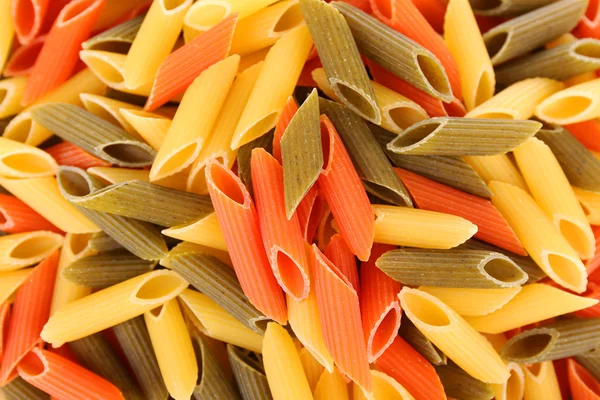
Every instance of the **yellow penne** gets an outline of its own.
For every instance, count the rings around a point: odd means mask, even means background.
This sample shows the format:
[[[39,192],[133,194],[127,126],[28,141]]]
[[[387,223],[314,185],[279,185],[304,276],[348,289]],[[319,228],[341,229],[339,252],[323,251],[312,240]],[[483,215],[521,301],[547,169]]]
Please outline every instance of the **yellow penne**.
[[[67,234],[61,251],[58,268],[56,276],[50,314],[51,316],[58,310],[67,304],[91,294],[91,288],[85,287],[72,282],[63,277],[62,273],[70,264],[79,259],[96,253],[89,245],[89,240],[92,234]]]
[[[467,220],[457,216],[430,211],[402,207],[382,205],[373,205],[373,210],[376,216],[375,223],[375,233],[374,242],[422,248],[441,249],[447,249],[455,247],[463,243],[474,235],[477,231],[477,226]]]
[[[517,119],[528,119],[533,116],[536,106],[549,96],[565,88],[563,83],[547,78],[531,78],[513,84],[479,105],[467,113],[465,117],[476,118]]]
[[[163,305],[145,313],[144,318],[160,370],[164,382],[170,395],[177,400],[189,399],[192,395],[198,378],[198,366],[191,339],[182,314],[176,299],[171,299]]]
[[[217,340],[235,345],[258,353],[262,353],[262,345],[263,337],[250,329],[243,324],[207,296],[196,291],[187,289],[178,296],[181,302],[189,309],[196,319],[195,324],[203,334]]]
[[[13,140],[2,137],[0,137],[0,176],[11,178],[34,178],[50,176],[54,175],[58,166],[55,160],[46,152],[36,147]]]
[[[510,375],[506,366],[498,354],[486,338],[476,331],[460,316],[448,306],[435,297],[425,292],[404,286],[398,297],[407,316],[420,331],[434,344],[460,367],[475,378],[487,383],[495,383],[500,384],[506,382]]]
[[[174,256],[180,254],[188,252],[203,252],[214,256],[221,261],[227,265],[232,266],[232,262],[229,254],[225,251],[220,250],[213,248],[184,241],[178,244],[171,249],[166,257],[160,260],[159,264],[167,268],[170,268],[170,264]]]
[[[570,78],[563,81],[566,87],[569,87],[596,79],[595,71],[590,71]],[[546,44],[545,47],[547,49],[551,49],[568,43],[572,43],[578,39],[570,33],[567,33],[560,36],[556,39]]]
[[[176,42],[182,29],[185,15],[193,0],[157,0],[152,3],[126,57],[124,73],[125,86],[131,90],[152,84],[161,62],[168,56]]]
[[[87,170],[87,172],[103,181],[107,184],[115,184],[133,180],[138,180],[149,181],[149,170],[132,169],[115,167],[92,167]]]
[[[488,185],[493,194],[492,202],[504,217],[512,228],[530,256],[550,278],[567,289],[580,293],[586,290],[587,276],[585,268],[577,253],[566,240],[548,217],[536,203],[530,195],[521,189],[509,184],[493,181]]]
[[[227,247],[215,213],[213,213],[199,220],[188,225],[170,228],[163,230],[162,233],[167,236],[197,244],[222,250],[227,251]]]
[[[80,96],[82,103],[87,110],[97,116],[122,128],[127,132],[138,138],[142,138],[137,132],[137,131],[122,115],[120,111],[123,110],[142,110],[141,107],[95,94],[83,93]]]
[[[572,187],[574,193],[578,200],[587,219],[590,224],[595,225],[600,225],[600,193],[593,192],[584,190],[576,187]]]
[[[94,23],[93,31],[102,31],[108,28],[123,17],[126,13],[134,10],[144,4],[143,0],[106,0],[103,8],[98,20]]]
[[[495,400],[519,400],[523,398],[525,385],[525,378],[523,369],[519,364],[512,362],[506,364],[511,375],[509,378],[504,384],[491,384],[490,386],[495,396]]]
[[[276,0],[203,0],[196,3],[189,8],[185,16],[183,30],[186,43],[193,39],[201,33],[209,29],[227,16],[233,13],[237,13],[239,18],[242,19],[278,1]]]
[[[520,292],[521,287],[517,286],[512,288],[488,289],[460,288],[424,287],[418,288],[436,297],[449,306],[461,316],[479,316],[486,315],[499,309],[506,304]]]
[[[544,142],[534,137],[525,142],[514,151],[514,155],[520,170],[529,188],[532,195],[540,207],[553,222],[562,235],[578,254],[581,259],[588,259],[593,257],[595,249],[595,238],[588,221],[577,198],[572,190],[568,180],[553,152]]]
[[[104,51],[96,50],[82,50],[80,53],[80,58],[96,76],[98,80],[102,81],[105,85],[113,89],[127,93],[143,96],[149,96],[152,85],[152,81],[142,86],[131,89],[126,87],[124,77],[125,69],[126,55]]]
[[[341,400],[345,400],[349,399],[348,387],[343,377],[336,367],[333,372],[323,371],[315,388],[314,393],[314,400],[327,400],[332,399]]]
[[[321,375],[325,369],[315,358],[307,348],[302,348],[298,353],[306,376],[311,390],[314,391],[317,384]]]
[[[263,49],[253,53],[245,55],[241,57],[238,71],[240,73],[253,66],[265,60],[266,56],[270,50],[270,47]]]
[[[405,129],[418,122],[428,118],[428,115],[422,107],[413,101],[371,80],[371,82],[382,116],[381,126],[390,131],[400,134]],[[330,84],[323,68],[317,68],[312,73],[312,77],[319,87],[327,96],[339,102],[338,98]]]
[[[288,319],[290,326],[300,341],[318,362],[329,372],[333,372],[333,359],[325,344],[323,336],[315,288],[313,279],[311,279],[311,288],[307,298],[298,302],[288,296],[287,302],[288,312]]]
[[[462,96],[467,110],[471,110],[492,97],[495,89],[495,76],[491,61],[472,10],[468,0],[450,0],[445,18],[444,29],[446,43],[458,65],[462,88]]]
[[[27,77],[21,76],[23,77],[17,77],[0,80],[0,119],[15,115],[22,111],[24,107],[21,104],[21,99],[27,83]]]
[[[158,114],[142,111],[144,110],[121,109],[120,113],[129,126],[146,142],[154,149],[158,151],[170,127],[172,120]]]
[[[234,79],[238,68],[239,56],[233,55],[215,64],[203,72],[187,89],[171,125],[159,150],[151,169],[150,176],[151,181],[159,180],[182,171],[195,160],[210,134]]]
[[[18,141],[33,146],[37,146],[53,135],[50,131],[33,121],[31,114],[32,107],[41,104],[55,102],[81,105],[79,94],[83,92],[95,94],[100,94],[106,89],[106,85],[96,77],[92,71],[85,69],[74,76],[24,110],[14,118],[5,129],[3,136],[6,138]]]
[[[29,274],[33,271],[33,268],[27,268],[13,271],[1,272],[0,275],[0,302],[2,305],[6,301],[12,296],[25,280]]]
[[[508,156],[505,153],[500,155],[490,156],[465,156],[463,158],[485,182],[496,181],[507,183],[518,187],[524,190],[528,190],[527,186],[522,176]]]
[[[467,321],[478,331],[486,333],[495,334],[572,312],[598,304],[598,300],[577,296],[545,284],[531,284],[525,286],[515,297],[500,309],[487,315],[478,317],[466,317]]]
[[[400,384],[393,378],[380,371],[371,370],[372,386],[372,392],[370,396],[365,395],[365,394],[361,387],[353,383],[353,400],[383,399],[410,400],[414,400],[414,397]]]
[[[263,342],[263,360],[265,372],[273,398],[273,400],[309,400],[313,398],[308,381],[305,374],[296,348],[292,339],[287,331],[278,324],[274,322],[270,322],[267,326]]]
[[[261,136],[274,127],[288,97],[292,94],[305,62],[312,47],[312,40],[308,29],[304,24],[287,33],[271,47],[246,106],[237,125],[231,145],[231,149],[235,149]]]
[[[561,400],[562,397],[555,370],[552,361],[545,361],[545,362],[529,365],[525,365],[523,368],[525,377],[524,400],[536,400],[540,399],[549,400]]]
[[[80,212],[63,197],[59,190],[57,181],[55,177],[48,177],[24,179],[12,179],[0,177],[0,185],[29,206],[61,230],[68,233],[85,233],[101,231],[97,226]]]
[[[11,50],[13,42],[14,28],[11,11],[11,0],[0,0],[0,71],[3,70]]]
[[[304,20],[298,0],[284,0],[265,8],[238,22],[234,34],[231,47],[231,53],[243,55],[252,53],[272,45],[281,37],[290,30],[295,28],[304,22]]]
[[[9,271],[18,269],[33,265],[41,261],[45,258],[53,251],[59,248],[63,243],[63,236],[53,232],[47,231],[35,231],[30,232],[11,234],[0,237],[0,271]]]
[[[225,101],[220,111],[211,133],[207,141],[191,168],[187,183],[187,191],[202,194],[208,194],[204,170],[206,163],[211,159],[216,158],[229,168],[234,164],[237,153],[237,149],[233,151],[230,146],[233,135],[237,124],[260,72],[263,64],[262,62],[239,74],[233,83]]]
[[[176,297],[187,287],[188,283],[175,272],[166,270],[157,270],[128,280],[72,302],[57,310],[45,325],[41,335],[43,340],[57,348],[64,343],[84,337],[108,328],[140,315],[157,307]]]
[[[600,117],[600,77],[591,81],[585,82],[568,88],[551,95],[536,107],[536,116],[540,119],[549,122],[563,125],[575,123]]]

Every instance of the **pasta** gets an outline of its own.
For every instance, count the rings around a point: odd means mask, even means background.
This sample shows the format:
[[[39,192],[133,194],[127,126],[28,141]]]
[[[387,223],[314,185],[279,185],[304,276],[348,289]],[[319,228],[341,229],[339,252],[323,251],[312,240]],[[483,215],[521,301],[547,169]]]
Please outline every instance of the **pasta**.
[[[0,175],[9,178],[33,178],[44,177],[54,175],[57,165],[54,159],[42,150],[13,140],[0,137]]]
[[[600,388],[600,384],[591,375],[588,371],[579,365],[576,361],[571,359],[567,360],[568,366],[568,377],[572,395],[574,399],[581,399],[597,397],[599,396]]]
[[[468,399],[491,399],[495,396],[491,386],[472,377],[453,363],[448,365],[436,367],[436,371],[439,376],[444,388],[445,393],[453,398]]]
[[[430,340],[421,333],[404,313],[399,332],[399,336],[407,342],[414,349],[432,364],[435,365],[447,365],[447,356],[434,346]]]
[[[452,156],[461,155],[486,156],[506,153],[513,150],[537,132],[541,127],[540,122],[520,120],[511,121],[499,119],[487,119],[440,117],[419,122],[413,125],[392,141],[387,146],[390,151],[395,153],[415,155],[441,155]],[[483,141],[485,137],[488,141]]]
[[[186,241],[220,250],[227,251],[227,245],[215,213],[211,213],[195,222],[193,222],[188,225],[178,226],[163,230],[162,234],[173,238]]]
[[[242,182],[247,188],[251,195],[253,193],[251,172],[251,154],[254,148],[264,148],[269,151],[273,148],[274,132],[270,130],[270,132],[240,147],[237,158],[237,164],[238,174]]]
[[[155,150],[158,151],[169,129],[172,122],[171,120],[160,115],[134,109],[120,109],[119,111],[122,117],[133,130],[147,143]]]
[[[102,252],[114,250],[122,248],[122,246],[117,242],[105,233],[103,232],[98,232],[93,234],[92,234],[89,240],[89,246],[93,251],[98,252]]]
[[[3,93],[3,97],[0,101],[0,118],[6,118],[17,114],[23,110],[23,106],[21,104],[21,100],[28,78],[26,77],[14,77],[9,79],[0,80],[0,93]]]
[[[373,389],[372,393],[375,398],[386,398],[386,396],[393,398],[397,398],[400,400],[413,400],[414,398],[407,390],[390,376],[375,370],[371,370],[371,374],[373,383]],[[368,399],[359,387],[355,385],[353,393],[353,399],[358,400],[363,400]]]
[[[228,358],[231,364],[236,383],[244,400],[257,399],[262,399],[269,400],[273,398],[270,391],[268,382],[265,373],[261,358],[252,353],[245,352],[231,345],[227,345]]]
[[[102,96],[84,93],[80,95],[80,97],[83,104],[86,109],[93,114],[103,119],[124,130],[137,139],[141,138],[135,130],[122,115],[121,110],[140,110],[139,106],[132,105],[128,103]]]
[[[354,256],[343,238],[340,234],[334,234],[329,238],[329,242],[326,247],[324,254],[340,271],[348,280],[357,293],[360,293],[359,276],[358,270]]]
[[[33,268],[26,268],[28,269],[23,269],[1,273],[0,276],[0,300],[3,305],[17,290],[22,284],[31,272],[32,272]]]
[[[50,396],[41,390],[31,385],[21,378],[17,377],[1,388],[0,391],[2,392],[5,399],[18,399],[25,398],[33,400],[46,400],[50,399]]]
[[[362,117],[377,124],[381,123],[381,113],[373,90],[364,66],[361,61],[359,52],[350,28],[343,15],[339,10],[323,2],[315,0],[300,0],[302,12],[331,85],[338,98],[347,106]],[[332,30],[336,34],[331,34]]]
[[[595,225],[600,225],[600,195],[596,192],[587,191],[576,187],[572,187],[573,191],[578,199],[585,214],[590,224]]]
[[[528,191],[527,186],[523,178],[511,159],[505,154],[501,154],[494,156],[467,156],[463,157],[464,161],[488,184],[492,181],[497,181],[507,183],[522,189]]]
[[[536,283],[524,286],[520,292],[501,308],[484,316],[466,318],[476,330],[486,333],[496,334],[561,315],[590,307],[597,304],[597,300],[574,295],[548,285]]]
[[[127,54],[138,32],[143,21],[143,16],[139,16],[128,21],[126,21],[91,38],[82,43],[82,48],[86,50],[98,50],[122,54]]]
[[[13,40],[14,30],[14,24],[10,14],[12,0],[2,0],[0,3],[1,16],[0,21],[0,71],[4,70],[8,56],[10,55]]]
[[[490,385],[495,397],[499,400],[522,399],[524,395],[525,387],[525,376],[522,367],[518,364],[511,362],[507,364],[511,375],[507,381],[507,382],[501,385],[494,384]]]
[[[3,74],[8,77],[25,76],[30,74],[45,42],[47,35],[41,35],[28,44],[17,48],[5,62]]]
[[[574,27],[585,11],[586,3],[579,0],[562,0],[544,6],[496,26],[484,34],[483,38],[494,66],[527,53],[532,50],[569,31]]]
[[[444,24],[445,41],[458,66],[462,91],[462,95],[467,110],[471,110],[490,99],[494,95],[495,83],[495,76],[493,67],[469,2],[464,0],[455,0],[449,2]]]
[[[76,146],[68,142],[63,142],[45,149],[46,152],[55,160],[58,165],[63,165],[76,167],[86,169],[97,167],[106,167],[111,164],[96,157]]]
[[[227,378],[219,363],[201,336],[197,335],[193,339],[193,344],[197,359],[199,359],[199,372],[198,383],[195,388],[193,393],[195,399],[213,399],[217,398],[230,399],[235,399],[239,398],[236,390],[231,382]]]
[[[600,79],[594,79],[592,81],[581,83],[558,92],[547,98],[537,106],[535,115],[544,121],[563,125],[576,123],[591,119],[597,118],[600,114],[600,107],[596,102],[597,94],[600,89]]]
[[[5,194],[0,194],[0,215],[1,217],[0,230],[6,233],[22,233],[37,230],[45,230],[60,233],[58,229],[48,221],[16,197]]]
[[[63,243],[63,236],[53,232],[45,231],[35,231],[22,233],[12,234],[0,237],[0,271],[12,271],[33,265],[43,260],[60,247]]]
[[[500,309],[515,297],[521,290],[520,286],[505,288],[488,288],[484,289],[474,288],[463,288],[422,286],[418,289],[428,293],[439,299],[454,310],[460,315],[464,317],[473,316],[480,316],[489,314]]]

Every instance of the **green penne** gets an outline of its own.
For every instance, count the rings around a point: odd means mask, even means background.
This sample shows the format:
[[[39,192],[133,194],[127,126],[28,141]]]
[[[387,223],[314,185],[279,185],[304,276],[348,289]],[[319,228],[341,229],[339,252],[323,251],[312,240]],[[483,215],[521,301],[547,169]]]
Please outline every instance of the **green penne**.
[[[117,250],[81,258],[70,264],[62,273],[65,278],[79,285],[92,288],[99,289],[108,287],[151,271],[156,265],[158,261],[150,261],[144,260],[134,255],[123,249],[124,250]]]
[[[331,86],[338,97],[343,103],[362,117],[376,124],[380,124],[382,119],[381,113],[371,84],[350,29],[344,17],[337,9],[321,0],[300,0],[301,9]]]
[[[400,327],[398,334],[433,365],[446,365],[448,360],[446,355],[442,352],[418,330],[409,318],[403,315]]]
[[[494,398],[494,393],[490,385],[475,379],[455,364],[450,362],[448,365],[440,366],[436,366],[435,369],[442,383],[446,395],[451,398],[463,400],[489,400]]]
[[[546,77],[561,81],[588,72],[600,69],[600,39],[585,38],[550,49],[537,52],[532,54],[507,63],[503,65],[495,71],[496,80],[501,83],[507,85],[529,78],[540,77]]]
[[[209,196],[198,195],[138,180],[134,180],[108,186],[88,195],[80,197],[73,202],[77,205],[89,209],[129,217],[167,227],[183,225],[196,221],[214,212]]]
[[[268,133],[240,147],[237,155],[238,175],[251,194],[253,195],[251,175],[251,153],[254,148],[263,148],[272,153],[272,148],[274,133],[274,129]]]
[[[547,43],[561,35],[570,31],[575,27],[587,8],[587,0],[560,0],[507,21],[493,28],[484,34],[483,38],[493,65],[497,65],[525,54]]]
[[[363,119],[344,106],[325,99],[319,98],[320,108],[332,121],[346,148],[360,177],[368,191],[393,204],[412,207],[413,203],[407,190],[394,171],[388,159]]]
[[[579,319],[575,318],[558,321],[538,328],[526,330],[510,339],[505,345],[501,352],[501,356],[506,360],[521,363],[533,363],[564,358],[583,354],[597,348],[600,344],[600,318]]]
[[[20,377],[18,376],[4,386],[0,388],[0,392],[5,400],[50,400],[50,395],[35,387],[30,384]]]
[[[305,195],[315,183],[321,172],[324,163],[321,139],[319,99],[316,88],[314,89],[292,118],[281,139],[281,154],[283,167],[286,214],[290,218]]]
[[[143,394],[136,384],[134,380],[119,358],[117,354],[110,344],[101,333],[96,333],[69,343],[70,348],[75,354],[82,366],[104,378],[115,385],[123,394],[125,399],[140,400],[146,399]]]
[[[194,347],[199,366],[198,367],[199,374],[198,383],[194,390],[193,395],[194,399],[199,400],[235,400],[240,398],[237,392],[225,375],[221,367],[200,335],[194,335],[193,340]]]
[[[96,224],[106,233],[126,249],[137,256],[145,260],[158,260],[166,256],[168,251],[164,238],[158,229],[149,223],[130,218],[98,211],[77,207],[82,213]],[[57,179],[60,192],[69,202],[78,207],[77,200],[82,196],[93,193],[104,186],[100,181],[79,168],[62,166],[57,171]]]
[[[375,62],[413,86],[438,99],[448,102],[452,101],[453,97],[448,78],[444,69],[439,60],[427,49],[354,6],[343,2],[334,2],[334,7],[338,9],[346,19],[360,53],[369,59]]]
[[[144,14],[122,23],[95,36],[82,43],[82,48],[85,50],[100,50],[114,53],[127,54],[135,38],[144,19]]]
[[[551,148],[567,178],[572,185],[588,191],[600,192],[600,161],[568,131],[559,126],[553,126],[554,129],[542,129],[535,135]]]
[[[244,400],[272,400],[273,398],[271,394],[260,355],[228,344],[227,348],[229,360],[231,365],[234,377],[240,392]]]
[[[31,112],[34,121],[63,139],[104,160],[116,165],[126,167],[143,167],[151,165],[156,155],[155,151],[147,144],[138,140],[123,130],[83,109],[71,104],[57,103],[48,103],[34,107]]]
[[[437,250],[410,248],[403,248],[390,251],[384,254],[376,261],[376,265],[385,273],[393,279],[405,285],[459,288],[506,288],[518,286],[524,284],[528,278],[526,273],[508,257],[503,254],[489,251],[457,249],[445,250]]]
[[[553,0],[476,0],[469,0],[474,13],[479,15],[500,16],[512,16],[519,15],[544,6],[553,2]]]
[[[234,270],[210,254],[190,252],[176,255],[171,259],[170,268],[178,273],[196,289],[212,299],[216,303],[225,309],[235,318],[256,332],[262,335],[266,326],[267,318],[252,305],[245,295],[235,274]]]
[[[147,400],[164,400],[168,398],[168,392],[164,383],[152,345],[144,320],[143,315],[124,322],[113,327],[114,332],[126,358],[137,381]]]
[[[596,380],[600,381],[600,357],[599,350],[597,348],[591,351],[579,354],[574,356],[575,360],[589,372]]]
[[[93,234],[88,242],[91,249],[99,253],[104,252],[115,250],[124,248],[123,246],[113,239],[108,235],[104,232],[101,231]]]
[[[453,156],[476,155],[481,156],[503,154],[513,150],[532,136],[541,128],[542,124],[536,121],[524,120],[488,119],[444,117],[436,117],[416,123],[388,143],[387,147],[392,153],[412,155],[436,155]]]
[[[501,253],[510,258],[514,262],[528,275],[528,279],[527,283],[535,283],[547,276],[539,267],[531,257],[527,256],[521,256],[510,252],[488,243],[474,239],[469,239],[468,241],[457,247],[461,249],[476,250],[482,250]]]

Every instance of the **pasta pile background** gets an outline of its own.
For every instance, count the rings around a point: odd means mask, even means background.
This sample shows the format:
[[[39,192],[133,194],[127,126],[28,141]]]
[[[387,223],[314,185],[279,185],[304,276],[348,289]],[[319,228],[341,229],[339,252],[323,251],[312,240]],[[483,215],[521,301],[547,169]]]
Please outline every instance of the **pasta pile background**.
[[[0,395],[6,400],[189,400],[443,400],[600,400],[600,74],[600,8],[598,0],[346,0],[0,0]]]

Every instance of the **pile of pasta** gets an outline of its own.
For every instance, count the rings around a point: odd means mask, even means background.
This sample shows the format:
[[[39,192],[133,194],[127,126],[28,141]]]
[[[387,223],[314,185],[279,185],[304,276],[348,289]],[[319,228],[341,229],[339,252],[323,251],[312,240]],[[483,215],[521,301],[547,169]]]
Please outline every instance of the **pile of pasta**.
[[[351,400],[522,400],[600,400],[600,15],[598,0],[310,0],[0,0],[0,389],[2,400],[131,400]]]

